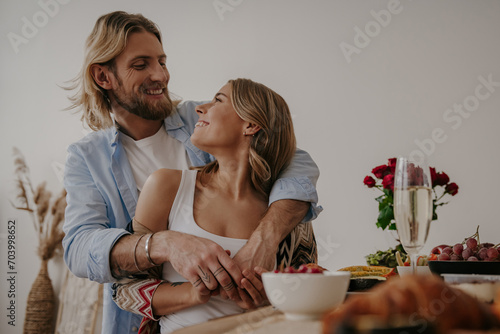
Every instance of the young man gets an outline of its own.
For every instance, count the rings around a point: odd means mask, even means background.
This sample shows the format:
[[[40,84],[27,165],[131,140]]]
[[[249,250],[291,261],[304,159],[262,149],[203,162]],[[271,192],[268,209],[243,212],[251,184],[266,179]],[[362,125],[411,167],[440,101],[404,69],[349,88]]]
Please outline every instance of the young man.
[[[71,98],[74,107],[83,109],[83,119],[95,131],[69,147],[65,171],[65,185],[68,203],[64,228],[66,235],[63,241],[65,262],[74,274],[102,283],[110,283],[156,265],[167,261],[182,275],[197,285],[201,293],[207,294],[221,286],[232,300],[240,298],[233,281],[237,286],[243,277],[242,271],[257,266],[271,269],[279,242],[302,220],[312,220],[321,209],[316,206],[317,197],[314,185],[320,172],[306,152],[298,150],[290,166],[275,184],[270,196],[270,207],[246,245],[231,259],[223,249],[212,241],[173,231],[162,231],[149,238],[132,235],[124,229],[134,216],[138,196],[147,177],[158,168],[184,169],[209,163],[213,158],[192,145],[189,139],[197,119],[195,108],[199,103],[189,101],[181,104],[171,101],[167,87],[169,79],[160,33],[155,24],[141,15],[133,15],[122,12],[114,12],[100,17],[86,43],[86,55],[82,71],[72,88],[80,90]],[[106,284],[103,320],[103,333],[134,333],[139,325],[141,317],[121,310],[112,302],[110,285]],[[152,283],[150,288],[152,292],[159,283]]]

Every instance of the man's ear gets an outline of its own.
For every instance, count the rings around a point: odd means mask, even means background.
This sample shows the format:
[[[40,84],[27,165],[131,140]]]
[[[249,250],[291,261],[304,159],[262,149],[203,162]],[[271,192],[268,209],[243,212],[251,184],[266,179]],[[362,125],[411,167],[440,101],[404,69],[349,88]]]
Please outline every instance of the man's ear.
[[[245,134],[248,136],[252,136],[258,133],[261,129],[261,128],[259,125],[251,123],[248,123],[248,124],[245,130]]]
[[[95,64],[91,65],[90,70],[92,76],[95,82],[102,88],[106,90],[111,90],[113,87],[111,79],[110,81],[110,76],[112,75],[108,67],[103,65],[98,64]]]

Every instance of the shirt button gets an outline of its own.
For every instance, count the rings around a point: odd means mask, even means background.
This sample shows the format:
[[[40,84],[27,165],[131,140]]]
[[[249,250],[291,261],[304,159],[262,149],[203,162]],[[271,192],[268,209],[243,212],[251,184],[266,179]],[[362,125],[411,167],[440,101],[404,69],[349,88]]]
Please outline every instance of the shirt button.
[[[138,329],[135,325],[133,328],[132,326],[132,331],[135,332],[139,331],[138,330]]]

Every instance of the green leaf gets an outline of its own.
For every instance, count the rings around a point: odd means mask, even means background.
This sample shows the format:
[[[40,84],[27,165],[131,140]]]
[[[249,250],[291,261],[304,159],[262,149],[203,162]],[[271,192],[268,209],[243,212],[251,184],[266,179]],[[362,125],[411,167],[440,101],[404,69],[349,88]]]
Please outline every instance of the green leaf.
[[[394,216],[393,207],[389,205],[385,205],[382,210],[380,210],[376,225],[384,230],[391,224],[391,220],[393,220]]]

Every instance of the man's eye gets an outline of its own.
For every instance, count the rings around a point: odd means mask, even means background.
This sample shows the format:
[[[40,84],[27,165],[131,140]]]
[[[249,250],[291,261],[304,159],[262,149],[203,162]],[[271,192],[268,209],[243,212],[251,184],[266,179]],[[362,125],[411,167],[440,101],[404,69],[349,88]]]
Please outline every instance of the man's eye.
[[[162,67],[166,67],[166,63],[164,62],[160,62],[160,64]]]
[[[137,70],[142,70],[146,68],[146,64],[144,63],[140,63],[139,64],[135,64],[134,63],[133,68]]]

